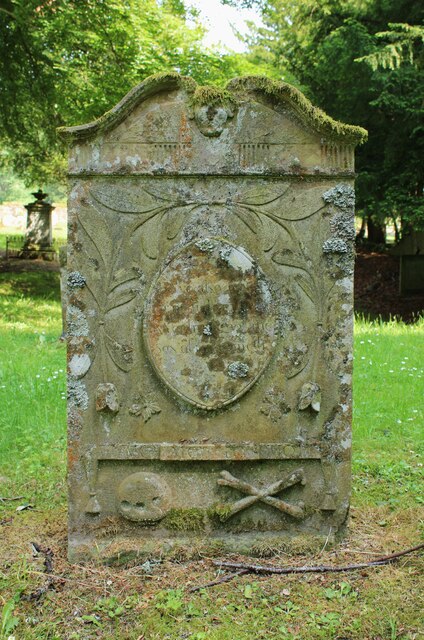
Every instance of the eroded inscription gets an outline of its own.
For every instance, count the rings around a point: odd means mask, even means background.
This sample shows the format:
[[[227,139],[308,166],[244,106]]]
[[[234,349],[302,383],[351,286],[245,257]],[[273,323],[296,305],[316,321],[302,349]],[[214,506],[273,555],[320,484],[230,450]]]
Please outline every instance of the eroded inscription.
[[[156,372],[180,397],[201,408],[211,410],[229,404],[248,390],[262,373],[271,358],[276,343],[277,317],[269,285],[253,258],[242,248],[218,238],[205,238],[188,245],[170,261],[155,283],[147,301],[144,330],[145,343]]]

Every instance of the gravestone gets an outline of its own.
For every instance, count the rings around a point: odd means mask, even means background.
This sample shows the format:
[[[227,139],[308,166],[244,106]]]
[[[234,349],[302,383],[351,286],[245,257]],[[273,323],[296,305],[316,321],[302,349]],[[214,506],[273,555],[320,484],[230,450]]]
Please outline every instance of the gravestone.
[[[52,257],[48,255],[52,250],[52,219],[51,215],[54,207],[44,199],[49,195],[40,189],[31,195],[35,196],[35,201],[24,206],[27,211],[27,225],[23,250],[24,257],[30,255],[32,251],[41,252],[47,252],[45,257]]]
[[[104,558],[156,550],[201,540],[203,544],[252,551],[305,536],[330,536],[342,530],[348,513],[350,488],[353,245],[354,239],[354,146],[365,139],[365,130],[336,122],[312,106],[294,87],[251,76],[231,81],[225,90],[198,86],[191,80],[172,73],[149,77],[97,122],[63,130],[70,141],[69,236],[67,298],[70,523],[69,553],[72,560],[100,553]]]
[[[412,295],[424,292],[424,232],[413,230],[407,235],[391,250],[391,254],[400,258],[399,282],[399,291],[401,295]]]

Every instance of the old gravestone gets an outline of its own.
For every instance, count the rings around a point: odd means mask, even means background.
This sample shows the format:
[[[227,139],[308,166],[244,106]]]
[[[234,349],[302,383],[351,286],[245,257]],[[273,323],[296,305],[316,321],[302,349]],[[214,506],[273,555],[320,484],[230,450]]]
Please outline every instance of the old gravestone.
[[[196,85],[192,80],[171,74],[148,78],[98,121],[64,130],[70,141],[69,246],[67,308],[69,416],[70,558],[80,558],[95,552],[109,557],[126,552],[146,551],[197,538],[225,547],[256,550],[297,536],[334,534],[345,524],[349,503],[350,481],[353,245],[354,235],[354,146],[367,136],[364,130],[335,122],[316,109],[295,88],[255,77],[232,80],[225,91]]]
[[[52,212],[54,207],[44,199],[49,195],[40,189],[32,194],[36,200],[24,206],[27,211],[27,224],[25,236],[25,241],[22,252],[24,257],[30,256],[35,251],[41,252],[45,251],[47,257],[52,251],[52,246],[53,242],[52,233]]]

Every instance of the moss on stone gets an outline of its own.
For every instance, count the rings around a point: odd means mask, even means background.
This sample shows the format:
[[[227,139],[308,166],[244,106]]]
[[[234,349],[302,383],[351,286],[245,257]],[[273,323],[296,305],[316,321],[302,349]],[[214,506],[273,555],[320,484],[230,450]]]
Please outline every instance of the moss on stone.
[[[191,106],[213,106],[220,105],[229,106],[233,105],[237,102],[235,96],[225,89],[213,86],[197,86],[191,98]]]
[[[87,124],[74,127],[59,127],[58,132],[66,137],[74,139],[91,137],[101,130],[108,129],[120,122],[139,102],[154,94],[167,88],[180,87],[188,93],[190,106],[219,105],[230,107],[236,104],[244,94],[255,93],[260,93],[277,103],[289,104],[301,119],[308,121],[312,128],[322,132],[332,137],[341,138],[354,144],[359,144],[365,142],[368,135],[366,130],[358,126],[344,124],[335,120],[313,105],[298,89],[284,82],[278,82],[262,76],[248,76],[235,78],[228,83],[225,89],[214,86],[198,86],[196,82],[190,78],[174,72],[162,72],[150,76],[130,91],[118,104],[94,121]]]
[[[68,138],[85,138],[93,136],[100,131],[108,129],[117,124],[140,102],[150,96],[166,88],[179,87],[183,88],[188,94],[192,94],[196,91],[197,83],[189,77],[181,75],[175,72],[161,72],[148,77],[138,85],[128,92],[121,101],[112,108],[95,120],[86,124],[69,127],[60,127],[57,129],[58,133]]]
[[[231,514],[231,508],[229,505],[221,504],[216,504],[208,509],[207,514],[212,524],[218,526],[227,521]]]
[[[169,511],[162,523],[168,529],[176,531],[202,531],[205,529],[206,511],[197,508],[179,509],[174,508]]]
[[[328,134],[343,138],[356,144],[360,144],[366,141],[369,133],[361,127],[353,125],[348,125],[335,120],[329,116],[319,108],[314,106],[298,89],[291,85],[283,82],[278,82],[262,76],[247,76],[235,78],[227,84],[227,90],[237,94],[244,93],[257,92],[265,94],[268,98],[277,102],[282,102],[289,103],[300,116],[308,120],[313,127]]]

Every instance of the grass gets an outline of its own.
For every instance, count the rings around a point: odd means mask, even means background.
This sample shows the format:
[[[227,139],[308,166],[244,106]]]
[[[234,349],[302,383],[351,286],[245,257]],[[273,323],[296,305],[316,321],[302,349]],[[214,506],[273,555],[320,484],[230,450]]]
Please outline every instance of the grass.
[[[0,232],[0,251],[5,251],[6,247],[6,236],[25,236],[25,229],[18,229],[15,227],[3,227]],[[59,244],[63,244],[66,239],[67,235],[67,230],[64,224],[53,228],[53,242],[59,242]]]
[[[94,638],[126,640],[180,639],[239,640],[250,638],[350,640],[413,640],[424,637],[423,610],[423,556],[410,556],[398,564],[357,573],[254,578],[246,575],[216,588],[189,594],[185,587],[215,579],[216,571],[205,556],[191,548],[192,559],[187,558],[181,550],[166,558],[160,556],[127,568],[69,565],[66,560],[65,429],[65,347],[58,339],[61,329],[58,275],[54,273],[0,274],[0,496],[22,498],[0,502],[0,638],[56,640],[88,640]],[[423,367],[424,321],[412,324],[368,322],[358,318],[355,329],[353,502],[349,531],[345,540],[333,549],[325,548],[313,555],[288,555],[282,550],[272,559],[279,564],[329,563],[340,564],[362,561],[419,543],[424,538],[423,473]],[[42,554],[34,557],[30,547],[33,541],[54,551],[54,573],[51,583],[44,571]],[[16,512],[16,507],[31,504],[35,507]]]

